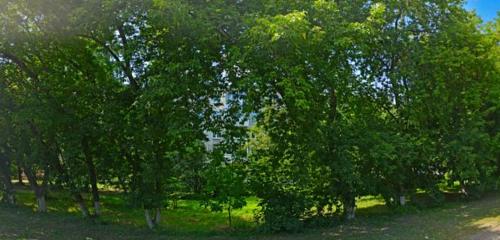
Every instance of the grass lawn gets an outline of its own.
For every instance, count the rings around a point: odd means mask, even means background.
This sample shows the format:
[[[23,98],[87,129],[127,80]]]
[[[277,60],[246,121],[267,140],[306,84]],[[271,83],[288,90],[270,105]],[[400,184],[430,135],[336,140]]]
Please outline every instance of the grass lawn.
[[[381,199],[374,197],[367,197],[358,201],[358,219],[349,223],[338,223],[332,227],[310,229],[298,234],[263,234],[256,232],[256,225],[253,220],[253,212],[257,207],[257,199],[253,198],[248,199],[249,204],[243,209],[234,211],[233,228],[228,228],[226,213],[213,213],[200,206],[199,202],[186,200],[178,202],[178,209],[169,209],[163,213],[161,228],[151,231],[146,228],[141,210],[128,206],[119,193],[107,193],[102,195],[103,209],[103,217],[97,221],[82,219],[76,207],[68,197],[60,193],[52,193],[48,200],[49,213],[45,214],[34,213],[34,196],[26,189],[20,189],[17,194],[19,206],[14,208],[0,207],[0,239],[81,239],[85,240],[98,239],[261,239],[476,239],[481,240],[500,239],[500,193],[491,194],[480,200],[474,201],[453,201],[442,206],[423,210],[412,209],[404,213],[396,213],[386,208]]]

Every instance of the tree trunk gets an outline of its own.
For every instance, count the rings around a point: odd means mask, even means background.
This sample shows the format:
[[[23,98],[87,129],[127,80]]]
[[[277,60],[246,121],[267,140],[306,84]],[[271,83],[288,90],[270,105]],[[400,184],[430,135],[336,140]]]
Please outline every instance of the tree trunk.
[[[324,210],[321,204],[318,204],[316,207],[317,211],[317,215],[319,216],[323,216],[323,210]]]
[[[152,229],[153,229],[160,224],[161,218],[161,210],[160,208],[156,208],[154,209],[145,209],[145,216],[146,222],[149,228]],[[154,210],[154,216],[152,216],[152,210]]]
[[[346,206],[346,218],[347,220],[351,220],[355,219],[355,208],[356,210],[355,206]]]
[[[96,169],[91,153],[88,141],[85,137],[83,141],[82,139],[82,146],[85,157],[85,161],[87,166],[91,188],[94,205],[94,212],[95,216],[99,216],[100,214],[100,199],[99,192],[97,184],[97,176]]]
[[[76,201],[79,206],[81,212],[84,218],[88,218],[90,216],[90,212],[89,211],[81,194],[79,193],[73,193],[74,200]]]
[[[37,181],[36,173],[31,169],[24,166],[24,171],[28,179],[30,185],[34,193],[37,200],[38,209],[36,210],[39,212],[47,212],[47,209],[45,197],[45,184],[39,185]]]
[[[405,206],[406,204],[406,197],[403,195],[402,194],[399,198],[399,202],[400,206]]]
[[[11,205],[14,205],[16,201],[15,198],[15,193],[14,188],[13,188],[11,183],[6,183],[8,184],[3,184],[4,186],[4,192],[3,201]]]
[[[90,217],[90,213],[81,194],[77,191],[74,190],[77,189],[75,185],[71,180],[68,173],[65,168],[63,164],[64,160],[63,156],[60,151],[59,154],[59,160],[61,161],[56,161],[56,162],[55,166],[57,170],[62,177],[64,182],[68,184],[70,188],[70,191],[72,191],[72,196],[76,203],[77,203],[84,218]]]
[[[4,201],[10,204],[15,204],[15,192],[12,183],[10,175],[10,165],[8,160],[6,156],[2,155],[0,155],[0,173],[1,183],[4,187],[4,194],[3,201]]]
[[[161,218],[161,210],[162,209],[158,208],[156,210],[155,220],[155,224],[158,225],[160,224]]]
[[[101,214],[100,206],[100,202],[98,201],[94,201],[94,212],[95,216],[100,216]]]
[[[355,212],[356,210],[355,199],[354,197],[346,200],[344,204],[345,212],[345,216],[346,220],[351,220],[355,219]]]
[[[232,221],[231,212],[231,208],[229,205],[228,210],[228,218],[229,226],[231,229],[232,225]]]
[[[18,179],[18,184],[22,186],[24,185],[23,180],[23,171],[21,167],[19,166],[17,166],[17,171],[18,171],[17,175]]]
[[[7,195],[6,198],[7,199],[6,202],[11,205],[14,205],[16,202],[15,196],[14,192],[7,192],[6,195]]]
[[[469,197],[469,195],[466,184],[465,185],[464,181],[460,181],[461,191],[465,196],[465,197]]]
[[[44,213],[47,212],[47,208],[45,195],[41,194],[43,195],[37,196],[36,196],[38,208],[38,212]]]
[[[145,209],[145,216],[146,222],[147,224],[150,229],[154,229],[156,225],[154,220],[153,219],[151,215],[151,213],[149,209]]]

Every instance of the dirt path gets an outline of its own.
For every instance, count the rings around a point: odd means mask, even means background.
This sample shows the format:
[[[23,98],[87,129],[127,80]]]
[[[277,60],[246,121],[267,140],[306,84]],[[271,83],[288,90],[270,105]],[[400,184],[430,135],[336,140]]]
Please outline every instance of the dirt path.
[[[500,240],[500,220],[498,221],[495,220],[485,224],[479,226],[483,229],[481,231],[473,235],[470,239],[473,240]]]

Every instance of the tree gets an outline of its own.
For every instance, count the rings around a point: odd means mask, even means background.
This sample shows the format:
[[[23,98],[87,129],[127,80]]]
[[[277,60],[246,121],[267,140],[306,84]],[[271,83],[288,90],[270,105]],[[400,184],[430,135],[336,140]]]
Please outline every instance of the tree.
[[[203,204],[215,212],[221,212],[227,209],[229,227],[232,227],[232,216],[231,214],[234,209],[240,209],[246,205],[246,201],[245,199],[248,193],[245,182],[246,182],[246,175],[244,171],[244,164],[233,159],[225,159],[225,156],[219,152],[219,154],[213,154],[214,158],[210,162],[205,170],[204,175],[207,182],[204,191],[204,200]]]

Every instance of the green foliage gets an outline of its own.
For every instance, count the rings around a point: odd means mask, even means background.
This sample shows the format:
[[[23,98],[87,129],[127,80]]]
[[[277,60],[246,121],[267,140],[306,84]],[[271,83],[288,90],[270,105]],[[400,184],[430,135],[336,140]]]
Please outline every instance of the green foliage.
[[[151,228],[160,222],[159,211],[188,197],[201,199],[205,206],[216,212],[228,211],[230,226],[232,212],[244,207],[249,194],[259,197],[257,221],[265,231],[298,231],[315,217],[353,217],[359,197],[370,195],[382,196],[388,206],[400,208],[412,203],[423,190],[436,204],[443,201],[443,188],[459,191],[469,198],[498,187],[500,180],[500,19],[482,25],[477,17],[463,8],[462,1],[408,1],[382,0],[328,1],[324,0],[290,1],[107,0],[73,1],[58,0],[20,1],[0,0],[0,149],[2,168],[2,195],[10,195],[10,170],[14,165],[23,169],[38,200],[46,196],[49,185],[66,189],[78,203],[84,215],[90,215],[82,196],[91,192],[97,216],[101,183],[123,190],[131,206],[158,214],[146,217]],[[212,150],[204,146],[209,133],[221,135],[223,140]],[[244,123],[257,122],[250,130]]]
[[[215,212],[221,212],[227,209],[229,226],[232,227],[232,219],[231,212],[234,210],[243,208],[247,204],[246,199],[248,192],[245,185],[246,177],[242,164],[224,159],[224,156],[217,156],[213,159],[212,159],[204,171],[203,175],[207,181],[204,190],[204,199],[203,204]]]

